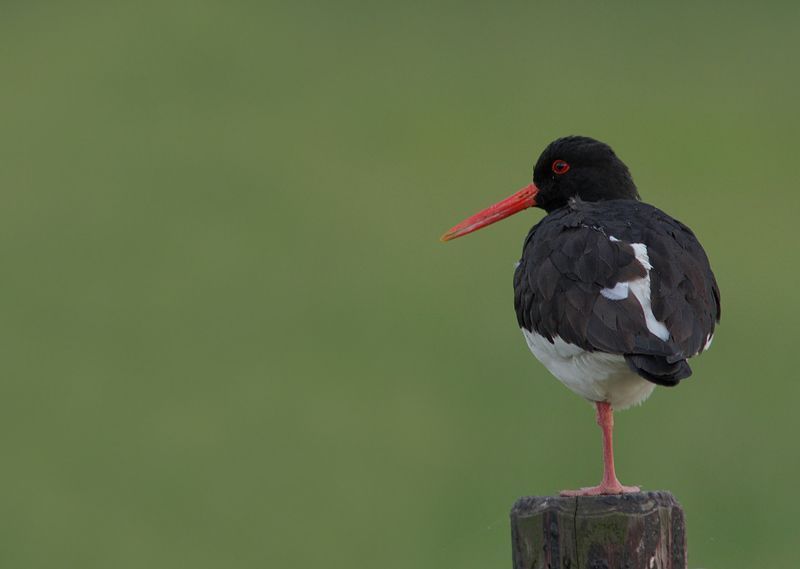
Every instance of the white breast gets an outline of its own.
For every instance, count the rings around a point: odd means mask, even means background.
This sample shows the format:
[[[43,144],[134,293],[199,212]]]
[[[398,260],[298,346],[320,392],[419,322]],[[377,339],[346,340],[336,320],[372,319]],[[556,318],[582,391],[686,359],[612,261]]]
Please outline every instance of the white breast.
[[[620,410],[643,402],[654,390],[655,384],[644,380],[629,368],[623,356],[598,352],[590,352],[556,337],[552,343],[545,337],[535,332],[531,332],[523,328],[522,332],[530,349],[535,356],[553,375],[574,392],[591,401],[609,401],[614,409]]]

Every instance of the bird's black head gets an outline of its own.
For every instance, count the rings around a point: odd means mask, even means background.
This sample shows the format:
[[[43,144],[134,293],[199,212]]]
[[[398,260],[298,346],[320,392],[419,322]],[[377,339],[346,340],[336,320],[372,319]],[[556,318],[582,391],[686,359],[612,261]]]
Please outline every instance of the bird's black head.
[[[595,201],[615,199],[639,199],[639,194],[627,167],[607,144],[587,137],[577,136],[568,136],[554,141],[545,148],[534,167],[533,181],[538,190],[536,197],[536,206],[550,212],[567,204],[569,199],[575,197],[585,201]]]
[[[639,199],[638,192],[628,169],[608,145],[588,137],[570,136],[558,139],[548,145],[535,165],[532,183],[503,200],[466,219],[446,232],[441,239],[447,241],[470,233],[530,207],[540,207],[549,213],[568,204],[570,199],[576,198],[588,202],[616,199]]]

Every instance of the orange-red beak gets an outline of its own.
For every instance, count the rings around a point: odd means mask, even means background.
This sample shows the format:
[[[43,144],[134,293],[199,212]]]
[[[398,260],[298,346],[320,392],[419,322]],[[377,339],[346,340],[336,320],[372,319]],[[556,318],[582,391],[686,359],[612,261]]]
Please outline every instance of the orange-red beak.
[[[470,233],[494,223],[518,212],[536,205],[536,196],[539,190],[535,184],[531,183],[507,198],[495,204],[472,216],[451,228],[441,237],[441,241],[445,242]]]

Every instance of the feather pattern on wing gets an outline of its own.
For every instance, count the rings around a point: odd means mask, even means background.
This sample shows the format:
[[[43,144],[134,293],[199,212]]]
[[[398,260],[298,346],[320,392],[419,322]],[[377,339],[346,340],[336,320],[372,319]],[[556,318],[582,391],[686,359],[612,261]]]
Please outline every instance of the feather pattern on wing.
[[[643,378],[661,385],[674,385],[692,373],[686,360],[705,349],[720,317],[720,299],[719,290],[705,252],[690,229],[657,208],[635,200],[611,200],[595,202],[572,200],[569,205],[552,212],[532,228],[524,244],[522,257],[514,275],[515,307],[519,325],[552,341],[557,338],[586,350],[623,355],[631,368]]]

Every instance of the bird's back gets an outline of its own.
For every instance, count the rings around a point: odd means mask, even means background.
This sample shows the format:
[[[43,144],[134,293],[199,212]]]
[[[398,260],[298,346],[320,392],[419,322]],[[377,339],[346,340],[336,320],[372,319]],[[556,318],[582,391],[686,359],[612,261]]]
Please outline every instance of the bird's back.
[[[599,352],[624,356],[630,368],[643,378],[660,385],[674,385],[692,373],[686,360],[708,348],[720,315],[720,294],[704,250],[690,229],[657,208],[635,200],[611,200],[595,202],[572,200],[569,205],[550,213],[529,232],[514,279],[516,313],[520,327],[552,342],[560,340],[589,352]]]

